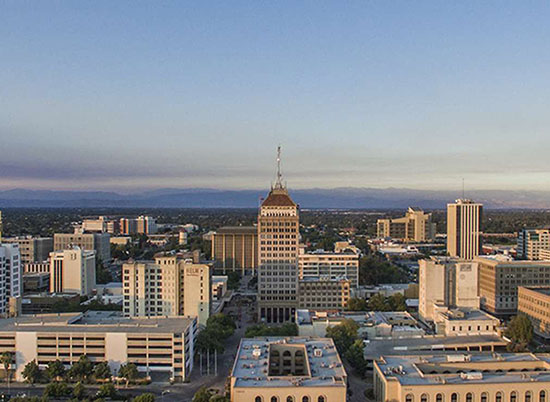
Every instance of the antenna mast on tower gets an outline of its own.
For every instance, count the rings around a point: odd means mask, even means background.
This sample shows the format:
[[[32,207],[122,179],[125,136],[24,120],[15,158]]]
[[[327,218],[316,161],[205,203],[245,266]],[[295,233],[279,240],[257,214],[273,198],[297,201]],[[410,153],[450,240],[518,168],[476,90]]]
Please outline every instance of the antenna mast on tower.
[[[282,189],[283,187],[282,181],[281,164],[281,148],[280,144],[277,148],[277,175],[276,179],[275,188]]]

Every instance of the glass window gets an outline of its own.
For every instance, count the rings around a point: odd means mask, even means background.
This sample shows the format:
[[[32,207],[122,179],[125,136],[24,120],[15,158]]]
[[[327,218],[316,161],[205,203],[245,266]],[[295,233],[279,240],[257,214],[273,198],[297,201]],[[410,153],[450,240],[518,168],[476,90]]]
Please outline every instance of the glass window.
[[[502,394],[501,392],[497,392],[495,396],[495,402],[502,402]]]
[[[262,402],[262,397],[260,396],[256,396],[255,398],[255,402]]]
[[[452,395],[451,393],[451,402],[458,402],[458,395],[457,393],[453,393]]]
[[[488,400],[488,394],[485,392],[484,391],[481,395],[481,402],[487,402]]]
[[[408,402],[414,402],[414,398],[412,394],[407,394],[406,397],[405,401]]]
[[[532,395],[530,391],[526,391],[525,394],[525,402],[531,402],[532,400]]]
[[[513,391],[512,393],[511,391],[510,398],[510,402],[517,402],[517,392]]]
[[[443,402],[444,400],[443,394],[439,393],[436,396],[436,402]]]
[[[473,402],[473,394],[471,393],[467,393],[466,396],[466,402]]]
[[[428,395],[426,394],[422,394],[421,397],[421,402],[428,402]]]
[[[540,390],[539,397],[539,402],[546,402],[546,393],[543,389],[541,392]]]

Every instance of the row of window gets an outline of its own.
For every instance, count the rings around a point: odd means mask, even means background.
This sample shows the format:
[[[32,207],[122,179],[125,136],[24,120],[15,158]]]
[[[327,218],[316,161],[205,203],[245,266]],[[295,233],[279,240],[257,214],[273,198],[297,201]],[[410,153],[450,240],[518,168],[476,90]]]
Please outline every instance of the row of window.
[[[519,395],[517,391],[512,391],[509,396],[508,402],[518,402]],[[547,391],[541,390],[538,396],[538,402],[547,402]],[[533,402],[533,395],[531,391],[526,391],[524,395],[523,402]],[[504,393],[500,391],[495,394],[494,402],[504,402]],[[489,392],[483,392],[480,396],[480,402],[489,402]],[[469,392],[465,396],[465,402],[474,402],[475,398],[473,393]],[[458,393],[452,393],[451,395],[450,402],[460,402],[460,397]],[[438,393],[435,398],[435,402],[444,402],[445,397],[443,393]],[[414,394],[407,394],[405,398],[405,402],[414,402]],[[420,402],[429,402],[429,395],[424,393],[420,398]]]
[[[313,399],[308,396],[304,396],[301,398],[301,402],[314,402],[314,399]],[[317,397],[316,401],[319,402],[328,402],[326,397],[321,395]],[[269,402],[281,402],[279,397],[275,396],[272,396],[269,400]],[[286,401],[287,402],[297,402],[297,401],[294,396],[287,396]],[[261,396],[256,396],[255,398],[255,402],[265,402],[263,397]]]

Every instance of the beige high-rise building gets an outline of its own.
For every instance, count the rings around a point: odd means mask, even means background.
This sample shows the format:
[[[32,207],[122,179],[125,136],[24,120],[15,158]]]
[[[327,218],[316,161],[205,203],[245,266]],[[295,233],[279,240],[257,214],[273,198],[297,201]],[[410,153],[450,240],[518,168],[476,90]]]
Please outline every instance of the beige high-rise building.
[[[374,385],[375,401],[381,402],[547,402],[550,395],[550,359],[549,355],[519,354],[494,354],[458,354],[382,356],[374,361]]]
[[[525,261],[483,258],[479,257],[475,260],[479,265],[479,292],[483,309],[498,316],[507,316],[516,314],[518,307],[518,288],[521,286],[529,287],[538,286],[550,286],[550,262],[546,261]]]
[[[136,317],[177,316],[196,316],[200,325],[205,325],[210,315],[211,291],[211,266],[204,264],[194,264],[179,260],[175,256],[157,257],[154,262],[138,262],[123,264],[123,293],[124,297],[123,312],[125,316]]]
[[[95,251],[84,250],[76,246],[71,249],[57,251],[50,253],[50,291],[56,293],[77,293],[81,295],[91,295],[96,285],[96,260]]]
[[[332,339],[307,337],[271,338],[256,338],[242,339],[235,359],[230,378],[230,390],[231,402],[346,402],[347,375]]]
[[[517,248],[517,256],[519,259],[534,260],[538,260],[545,259],[544,251],[550,251],[550,229],[523,229],[518,233]]]
[[[30,264],[38,262],[39,263],[49,260],[49,253],[53,251],[53,239],[50,237],[39,237],[25,236],[23,237],[13,237],[4,239],[4,243],[14,244],[15,243],[19,244],[19,248],[21,255],[21,260],[22,264]]]
[[[419,314],[422,320],[434,322],[438,313],[441,309],[445,311],[451,308],[479,308],[480,302],[478,287],[478,274],[479,270],[478,263],[474,262],[446,257],[432,257],[432,259],[419,260]]]
[[[422,242],[434,240],[436,232],[436,225],[432,220],[432,213],[426,213],[421,209],[417,207],[409,207],[405,217],[393,219],[378,219],[377,224],[377,238],[390,238],[407,242]]]
[[[311,253],[305,253],[301,248],[299,256],[299,271],[300,279],[323,277],[328,277],[332,279],[336,279],[344,277],[350,280],[351,286],[356,289],[359,285],[359,254],[349,251],[341,252],[337,253],[335,252],[315,251]]]
[[[258,274],[258,312],[260,320],[269,323],[278,323],[294,321],[295,313],[298,303],[297,297],[299,270],[298,265],[299,243],[299,210],[297,205],[290,197],[286,188],[283,184],[280,169],[280,150],[279,148],[277,180],[266,198],[261,205],[258,218],[259,259]]]
[[[234,227],[222,227],[212,234],[212,251],[212,259],[216,261],[215,268],[221,268],[224,274],[232,271],[239,272],[243,275],[250,274],[255,274],[258,266],[258,228],[254,226],[236,226]]]
[[[4,244],[0,243],[0,316],[5,316],[10,310],[10,302],[14,299],[20,298],[23,291],[23,280],[22,265],[20,260],[19,245],[17,244]]]
[[[470,200],[460,199],[453,203],[447,204],[447,252],[449,256],[467,259],[472,259],[480,254],[482,246],[481,235],[482,212],[483,208],[482,204]]]
[[[105,263],[111,260],[110,245],[110,234],[106,233],[56,233],[54,236],[54,251],[58,251],[72,248],[73,246],[77,246],[85,250],[91,251],[96,250],[96,259]]]

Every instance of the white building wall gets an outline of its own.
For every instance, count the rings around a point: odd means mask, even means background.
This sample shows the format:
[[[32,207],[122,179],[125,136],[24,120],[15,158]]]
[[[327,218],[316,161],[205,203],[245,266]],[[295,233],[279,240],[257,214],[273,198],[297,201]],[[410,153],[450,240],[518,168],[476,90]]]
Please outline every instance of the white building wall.
[[[113,373],[117,372],[122,364],[126,364],[127,360],[127,333],[105,333],[105,357]]]
[[[16,381],[24,381],[22,373],[26,364],[31,361],[37,359],[37,332],[15,332],[15,345],[16,351],[15,355],[16,369]]]

